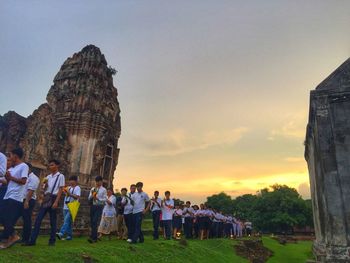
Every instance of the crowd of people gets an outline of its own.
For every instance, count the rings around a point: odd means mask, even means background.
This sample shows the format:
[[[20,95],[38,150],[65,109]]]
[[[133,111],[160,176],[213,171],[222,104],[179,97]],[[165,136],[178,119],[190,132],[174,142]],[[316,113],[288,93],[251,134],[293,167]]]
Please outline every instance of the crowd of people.
[[[97,176],[87,198],[90,205],[90,225],[91,231],[87,242],[94,243],[99,241],[102,235],[109,235],[116,233],[119,239],[123,239],[132,244],[145,242],[142,230],[142,222],[146,213],[151,212],[153,224],[153,239],[158,240],[160,235],[165,239],[180,239],[183,234],[186,239],[197,238],[202,240],[209,238],[231,238],[251,235],[252,227],[251,222],[244,222],[231,215],[223,213],[203,204],[192,206],[190,201],[183,203],[172,200],[170,191],[166,191],[163,198],[159,198],[159,191],[155,191],[152,199],[143,190],[143,183],[139,182],[130,186],[129,193],[127,188],[122,188],[120,194],[115,195],[112,188],[104,188],[102,176]],[[31,164],[22,162],[24,153],[21,147],[13,150],[6,156],[0,152],[0,224],[4,227],[0,237],[1,242],[0,249],[7,248],[18,242],[25,246],[34,246],[40,231],[41,224],[46,214],[49,214],[50,224],[50,232],[49,245],[55,245],[56,239],[72,240],[74,216],[70,209],[70,205],[81,200],[82,191],[79,185],[77,176],[70,176],[66,185],[65,177],[59,170],[60,162],[54,159],[49,161],[48,167],[50,174],[40,183],[40,179],[33,173]],[[63,195],[63,224],[57,232],[57,210]],[[33,226],[32,225],[32,213],[37,201],[37,192],[40,193],[40,207]],[[14,227],[21,216],[23,220],[23,228],[21,238],[16,232]]]

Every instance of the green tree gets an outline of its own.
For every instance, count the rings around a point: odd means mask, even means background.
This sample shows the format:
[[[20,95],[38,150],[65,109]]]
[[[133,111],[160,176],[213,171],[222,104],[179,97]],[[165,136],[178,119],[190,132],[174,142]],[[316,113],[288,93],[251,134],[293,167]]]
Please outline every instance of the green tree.
[[[246,220],[253,220],[254,214],[254,208],[258,198],[256,195],[248,194],[244,194],[246,195],[239,196],[235,199],[233,201],[233,206],[234,216],[241,219]]]
[[[271,186],[272,191],[264,189],[259,192],[257,201],[254,207],[254,216],[253,216],[256,227],[262,230],[273,232],[291,232],[295,226],[306,226],[309,220],[308,218],[310,214],[306,203],[294,188],[291,188],[285,185],[280,185],[276,184],[276,185]]]
[[[230,196],[223,192],[220,192],[222,193],[211,195],[213,196],[207,197],[206,205],[211,207],[217,210],[219,210],[225,213],[233,213],[233,202],[231,196]]]

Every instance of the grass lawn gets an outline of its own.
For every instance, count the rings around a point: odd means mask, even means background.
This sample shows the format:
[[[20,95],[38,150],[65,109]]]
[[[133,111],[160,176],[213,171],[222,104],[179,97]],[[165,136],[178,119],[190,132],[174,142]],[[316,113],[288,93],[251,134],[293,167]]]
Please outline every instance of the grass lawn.
[[[35,262],[49,263],[54,262],[63,262],[67,263],[82,262],[117,262],[133,262],[131,263],[144,262],[198,262],[202,263],[211,262],[226,262],[242,263],[249,261],[242,258],[235,254],[234,247],[236,240],[222,239],[217,239],[201,241],[197,240],[189,240],[186,245],[182,245],[180,242],[171,240],[168,241],[160,240],[154,242],[149,234],[145,236],[145,243],[142,244],[130,245],[125,241],[117,240],[114,236],[111,241],[104,237],[101,243],[92,244],[88,243],[86,237],[82,237],[76,238],[72,241],[61,241],[57,240],[55,247],[48,247],[48,236],[40,236],[35,247],[24,247],[17,245],[11,248],[4,250],[0,250],[0,262],[12,263]],[[263,237],[263,244],[274,252],[274,256],[269,259],[268,263],[287,263],[291,262],[304,263],[307,259],[312,258],[310,241],[303,241],[296,244],[281,245],[276,241],[268,237]],[[149,233],[152,227],[150,220],[144,220],[143,228]]]
[[[124,241],[116,240],[115,238],[110,241],[106,238],[95,244],[89,244],[84,237],[76,238],[72,241],[57,241],[56,247],[47,247],[48,237],[39,237],[37,246],[33,247],[23,247],[16,245],[9,249],[0,251],[0,262],[42,262],[44,263],[53,262],[152,262],[230,262],[243,263],[248,261],[235,255],[233,246],[237,241],[225,239],[215,240],[204,240],[206,241],[192,240],[188,241],[187,245],[182,245],[177,241],[162,241],[164,240],[154,241],[147,235],[144,244],[130,245]],[[301,263],[312,257],[311,252],[311,242],[300,242],[297,244],[289,244],[285,246],[279,244],[274,240],[268,237],[264,237],[263,240],[265,246],[274,251],[274,256],[269,259],[268,263],[296,262]]]
[[[280,263],[284,262],[293,263],[304,263],[308,259],[313,259],[312,250],[311,252],[312,246],[312,241],[300,241],[296,244],[292,244],[282,245],[275,240],[271,238],[267,237],[263,237],[263,242],[264,246],[268,248],[274,252],[274,255],[268,261],[268,263]]]

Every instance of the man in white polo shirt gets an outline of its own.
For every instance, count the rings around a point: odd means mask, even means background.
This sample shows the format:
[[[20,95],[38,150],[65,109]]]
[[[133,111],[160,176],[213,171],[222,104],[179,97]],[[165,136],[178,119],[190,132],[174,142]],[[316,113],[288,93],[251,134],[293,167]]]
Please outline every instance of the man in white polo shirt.
[[[10,156],[10,160],[12,167],[8,169],[5,175],[6,179],[8,183],[8,187],[6,193],[4,197],[4,205],[2,213],[7,213],[3,220],[4,226],[4,230],[3,237],[7,240],[0,248],[6,248],[11,246],[21,238],[15,234],[14,226],[22,213],[23,205],[23,194],[28,175],[28,167],[22,160],[24,154],[22,148],[18,148],[11,151]]]
[[[29,172],[27,181],[25,185],[25,190],[23,194],[23,208],[22,215],[23,221],[22,242],[25,243],[29,242],[32,226],[32,212],[34,208],[36,201],[36,191],[39,185],[40,181],[38,177],[32,172],[32,165],[29,163],[25,163],[27,164],[29,168]]]
[[[134,202],[133,209],[134,232],[131,243],[136,244],[138,239],[140,243],[144,243],[144,238],[141,227],[142,223],[142,218],[145,213],[149,210],[150,206],[150,200],[148,195],[142,190],[143,186],[143,182],[138,182],[136,185],[137,191],[133,194],[131,198]]]
[[[44,183],[45,195],[51,195],[51,200],[50,205],[46,205],[45,200],[41,205],[40,209],[36,218],[33,232],[32,232],[30,240],[26,245],[32,246],[36,244],[36,240],[39,234],[41,224],[43,219],[48,212],[50,216],[50,233],[49,246],[54,246],[56,241],[57,219],[57,210],[59,203],[65,184],[65,176],[59,172],[59,168],[60,162],[54,159],[49,161],[49,169],[51,173],[46,178],[46,183]]]
[[[162,205],[161,203],[162,209],[162,219],[164,230],[164,234],[166,239],[171,239],[172,226],[172,222],[174,210],[174,200],[172,199],[170,199],[170,191],[166,191],[165,193],[165,197],[162,201]]]

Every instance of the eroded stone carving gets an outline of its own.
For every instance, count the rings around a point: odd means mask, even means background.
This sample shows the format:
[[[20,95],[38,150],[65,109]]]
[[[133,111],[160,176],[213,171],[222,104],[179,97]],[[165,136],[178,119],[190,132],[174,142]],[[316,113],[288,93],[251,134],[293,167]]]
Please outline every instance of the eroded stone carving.
[[[117,98],[118,93],[113,84],[112,74],[115,73],[107,64],[106,60],[100,49],[92,45],[88,45],[79,52],[70,57],[64,62],[56,76],[47,96],[47,103],[43,104],[26,119],[14,112],[10,112],[0,117],[0,151],[8,151],[15,147],[21,146],[25,151],[25,160],[32,163],[38,174],[42,176],[46,174],[46,166],[49,159],[56,158],[62,162],[61,171],[66,175],[66,179],[72,175],[78,175],[80,184],[86,189],[93,185],[95,176],[99,175],[103,176],[106,185],[112,186],[114,172],[118,162],[119,151],[118,140],[121,132],[119,103]],[[87,217],[87,209],[83,204],[81,216]],[[85,222],[79,225],[86,225],[86,219],[80,218]]]

